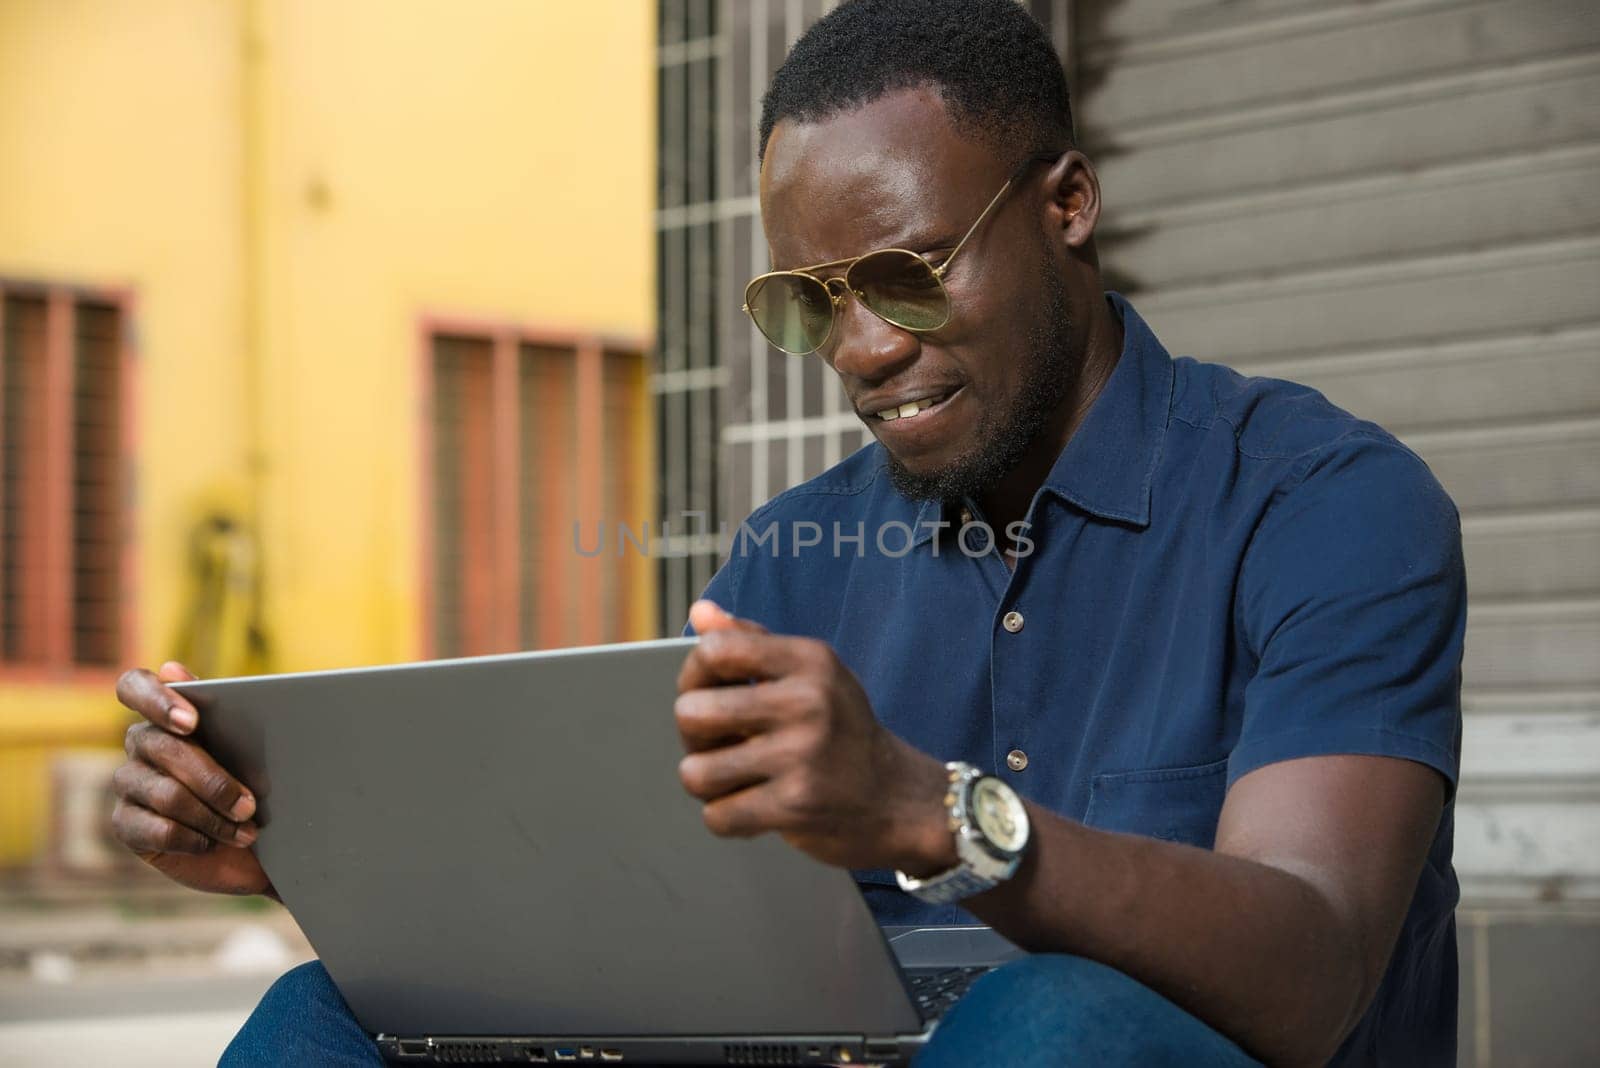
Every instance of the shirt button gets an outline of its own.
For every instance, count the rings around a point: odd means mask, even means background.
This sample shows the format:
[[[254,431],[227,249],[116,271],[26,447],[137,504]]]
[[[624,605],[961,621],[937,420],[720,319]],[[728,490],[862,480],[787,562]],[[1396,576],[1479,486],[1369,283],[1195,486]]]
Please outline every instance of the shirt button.
[[[1022,772],[1028,765],[1029,759],[1026,753],[1019,749],[1013,749],[1006,755],[1006,762],[1009,769],[1014,772]]]
[[[1004,629],[1011,633],[1016,633],[1022,630],[1024,625],[1024,618],[1021,613],[1014,611],[1010,611],[1004,616],[1002,622]]]

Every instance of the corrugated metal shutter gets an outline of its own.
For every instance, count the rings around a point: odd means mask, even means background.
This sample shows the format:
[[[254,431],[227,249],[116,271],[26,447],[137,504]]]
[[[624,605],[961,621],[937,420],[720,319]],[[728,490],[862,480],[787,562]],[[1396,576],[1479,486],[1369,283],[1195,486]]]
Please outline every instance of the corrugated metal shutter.
[[[1110,275],[1175,350],[1319,387],[1334,401],[1393,430],[1427,460],[1461,507],[1472,600],[1466,658],[1464,773],[1457,814],[1457,866],[1468,898],[1600,897],[1600,306],[1600,8],[1583,0],[1312,2],[1301,0],[1079,0],[1073,26],[1080,134],[1100,168],[1108,207],[1101,255]]]

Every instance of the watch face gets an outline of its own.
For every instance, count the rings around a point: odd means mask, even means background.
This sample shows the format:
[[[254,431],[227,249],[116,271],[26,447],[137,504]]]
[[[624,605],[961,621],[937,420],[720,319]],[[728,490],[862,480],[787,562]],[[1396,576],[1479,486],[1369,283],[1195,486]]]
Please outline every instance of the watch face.
[[[1027,814],[1018,796],[1000,780],[986,777],[978,780],[973,787],[971,798],[973,821],[988,841],[1004,852],[1015,853],[1022,849],[1028,834]]]

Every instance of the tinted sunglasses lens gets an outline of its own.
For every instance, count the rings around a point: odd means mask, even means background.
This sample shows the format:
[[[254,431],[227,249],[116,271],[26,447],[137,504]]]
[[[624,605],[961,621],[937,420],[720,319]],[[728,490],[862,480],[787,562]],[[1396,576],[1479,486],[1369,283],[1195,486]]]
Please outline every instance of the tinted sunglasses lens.
[[[753,320],[762,333],[779,349],[792,354],[806,354],[819,348],[828,336],[832,324],[833,304],[827,288],[815,278],[796,274],[770,276],[756,280],[746,292],[746,304]]]
[[[919,256],[902,250],[885,250],[864,256],[849,269],[848,284],[863,302],[879,316],[900,327],[921,331],[937,329],[949,320],[949,305],[945,290],[929,264]]]

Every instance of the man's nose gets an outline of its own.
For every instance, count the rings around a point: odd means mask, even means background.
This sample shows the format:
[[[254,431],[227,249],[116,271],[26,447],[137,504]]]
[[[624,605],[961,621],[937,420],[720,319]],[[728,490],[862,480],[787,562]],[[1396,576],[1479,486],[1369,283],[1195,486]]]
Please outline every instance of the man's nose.
[[[915,358],[920,348],[920,341],[915,334],[890,324],[867,309],[853,293],[846,291],[836,308],[835,336],[828,347],[827,361],[841,377],[873,382],[885,380],[901,370]]]

